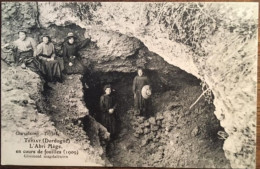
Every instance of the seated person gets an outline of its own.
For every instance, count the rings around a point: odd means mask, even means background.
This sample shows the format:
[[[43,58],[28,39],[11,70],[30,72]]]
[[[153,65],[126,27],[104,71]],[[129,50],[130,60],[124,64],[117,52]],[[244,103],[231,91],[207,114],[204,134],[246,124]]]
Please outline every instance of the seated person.
[[[105,94],[101,96],[100,101],[100,108],[102,115],[101,113],[102,119],[102,123],[107,129],[109,133],[110,131],[111,137],[112,138],[113,138],[116,132],[116,115],[115,110],[117,105],[116,105],[114,97],[111,94],[111,86],[106,84],[104,88]]]
[[[45,35],[42,39],[44,41],[38,45],[36,54],[39,60],[40,64],[40,70],[44,77],[47,82],[55,82],[56,80],[60,82],[62,81],[62,68],[58,60],[56,59],[55,50],[53,43],[51,43],[51,39],[50,37]]]
[[[78,52],[79,50],[83,48],[90,43],[90,39],[88,38],[87,38],[83,41],[79,42],[75,42],[76,38],[77,39],[71,31],[70,34],[69,32],[67,38],[65,41],[63,47],[63,55],[65,72],[68,74],[75,73],[79,73],[84,72],[84,66],[82,63],[81,58]]]
[[[35,57],[36,55],[36,44],[35,40],[30,37],[27,37],[27,31],[25,30],[20,30],[18,33],[19,37],[20,38],[13,42],[14,43],[4,45],[4,48],[10,48],[13,50],[14,54],[14,60],[17,66],[20,66],[25,69],[27,67],[31,69],[33,71],[38,71],[38,63]]]

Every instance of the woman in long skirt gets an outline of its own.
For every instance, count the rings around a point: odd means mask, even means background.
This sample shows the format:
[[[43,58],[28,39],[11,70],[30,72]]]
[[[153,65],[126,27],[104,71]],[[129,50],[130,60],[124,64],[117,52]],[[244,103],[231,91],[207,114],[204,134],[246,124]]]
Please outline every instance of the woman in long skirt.
[[[80,73],[84,72],[84,66],[82,63],[81,57],[78,52],[79,52],[79,50],[83,48],[90,43],[90,39],[88,38],[80,42],[75,42],[76,38],[77,39],[72,32],[69,32],[66,41],[64,42],[63,49],[63,55],[65,72],[68,74],[76,73]]]
[[[49,36],[43,36],[43,42],[38,45],[37,48],[37,57],[39,58],[40,64],[40,69],[46,81],[50,82],[61,81],[62,81],[62,67],[60,63],[56,58],[55,49],[53,43],[51,43],[51,40]]]
[[[102,113],[102,124],[107,128],[108,132],[110,132],[112,138],[113,138],[116,132],[116,112],[115,114],[116,105],[114,97],[111,94],[111,87],[110,85],[106,85],[104,88],[105,94],[101,96],[100,101],[100,109]]]
[[[147,116],[148,100],[143,98],[142,93],[141,94],[143,86],[148,85],[149,85],[149,81],[147,77],[143,75],[143,70],[142,68],[138,68],[138,75],[134,78],[133,85],[134,102],[134,106],[135,108],[136,114],[143,116]]]

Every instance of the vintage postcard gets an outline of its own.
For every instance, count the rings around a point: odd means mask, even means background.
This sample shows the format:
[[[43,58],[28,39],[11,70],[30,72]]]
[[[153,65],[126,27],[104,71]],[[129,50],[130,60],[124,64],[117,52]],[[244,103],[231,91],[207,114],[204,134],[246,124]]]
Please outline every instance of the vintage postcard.
[[[235,2],[237,3],[175,2],[44,2],[32,1],[30,2],[1,2],[1,9],[1,161],[1,165],[56,166],[103,166],[126,167],[216,168],[256,168],[256,119],[257,81],[258,3]]]

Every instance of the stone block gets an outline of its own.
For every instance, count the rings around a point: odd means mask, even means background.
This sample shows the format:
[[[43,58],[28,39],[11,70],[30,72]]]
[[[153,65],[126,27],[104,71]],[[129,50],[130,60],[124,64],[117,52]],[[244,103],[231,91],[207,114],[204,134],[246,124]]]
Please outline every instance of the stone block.
[[[161,113],[156,116],[156,120],[163,120],[164,118],[162,114]]]
[[[144,121],[144,117],[139,117],[141,116],[137,117],[137,122],[139,123],[143,123]]]
[[[150,131],[150,129],[148,128],[144,128],[144,134],[148,134]]]
[[[136,131],[136,133],[141,134],[143,134],[144,133],[142,128],[137,128]]]
[[[137,138],[139,138],[139,134],[138,133],[134,133],[134,136]]]
[[[156,121],[154,117],[150,117],[149,119],[149,123],[155,125],[156,123]]]
[[[159,130],[159,126],[155,125],[151,125],[151,130],[154,131],[158,131]]]
[[[192,130],[191,134],[193,137],[197,136],[199,133],[199,127],[197,126]]]
[[[159,120],[155,123],[159,126],[161,126],[162,125],[162,121]]]
[[[150,124],[147,120],[146,122],[145,120],[144,125],[146,127],[150,126]]]

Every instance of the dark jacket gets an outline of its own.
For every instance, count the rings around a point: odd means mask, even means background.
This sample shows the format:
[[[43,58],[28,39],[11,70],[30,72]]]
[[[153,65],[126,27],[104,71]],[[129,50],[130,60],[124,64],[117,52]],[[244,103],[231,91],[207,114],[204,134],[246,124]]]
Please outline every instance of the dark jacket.
[[[114,109],[116,108],[116,104],[113,96],[111,94],[109,95],[102,95],[100,99],[100,108],[101,112],[108,112],[108,110],[112,108]]]
[[[86,39],[80,42],[76,42],[78,43],[74,42],[73,44],[70,44],[68,40],[64,42],[63,51],[63,57],[65,62],[69,62],[73,60],[71,57],[71,56],[75,56],[77,58],[75,59],[80,59],[80,55],[79,55],[78,51],[83,48],[88,44],[90,43],[90,39]]]
[[[107,128],[108,132],[110,132],[112,136],[116,133],[116,111],[115,111],[111,114],[109,114],[109,109],[113,108],[114,109],[116,108],[116,104],[114,99],[112,95],[102,95],[100,99],[100,107],[102,114],[102,124]]]

